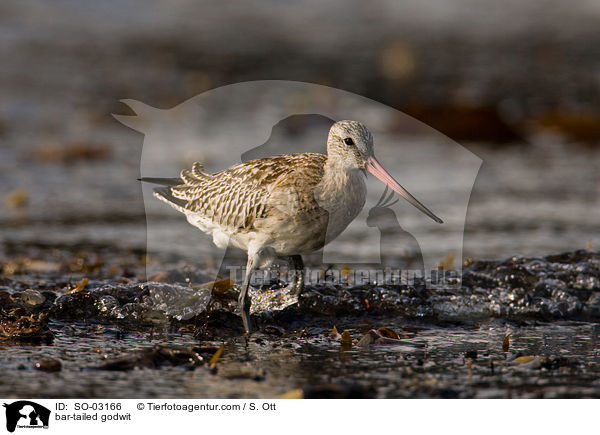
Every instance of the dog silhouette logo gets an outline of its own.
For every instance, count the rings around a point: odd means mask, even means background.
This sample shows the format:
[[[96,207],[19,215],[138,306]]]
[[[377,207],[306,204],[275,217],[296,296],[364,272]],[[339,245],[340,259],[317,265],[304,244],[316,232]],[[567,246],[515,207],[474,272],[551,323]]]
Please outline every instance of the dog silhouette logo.
[[[424,219],[420,211],[404,201],[392,205],[393,199],[385,197],[389,203],[373,207],[382,188],[381,181],[374,177],[365,177],[366,201],[353,220],[339,233],[348,207],[316,208],[321,223],[327,217],[326,231],[320,232],[328,243],[306,260],[312,265],[380,265],[417,271],[436,272],[441,261],[451,255],[462,259],[464,227],[471,193],[482,160],[467,149],[419,121],[388,106],[342,90],[309,83],[273,80],[236,83],[209,90],[168,109],[158,109],[135,100],[122,100],[134,113],[113,115],[119,121],[144,135],[139,174],[144,178],[178,183],[182,169],[202,166],[202,173],[215,174],[248,160],[299,153],[325,153],[329,131],[335,120],[354,119],[365,123],[375,136],[377,150],[388,171],[398,177],[406,188],[427,204],[435,204],[436,213],[447,220],[441,229],[432,219]],[[147,220],[147,250],[149,257],[175,254],[195,265],[201,255],[211,274],[204,282],[214,280],[219,269],[226,277],[246,264],[244,252],[237,247],[228,248],[229,242],[224,232],[215,232],[217,239],[203,235],[186,219],[175,217],[181,211],[167,207],[154,196],[156,185],[146,182],[142,187]],[[295,214],[297,190],[292,189],[289,194],[281,194],[272,205],[282,217]],[[147,261],[147,276],[154,276],[158,262]],[[355,194],[354,212],[359,209]],[[322,245],[318,239],[313,246]]]
[[[22,400],[8,404],[4,404],[6,416],[6,427],[9,432],[14,432],[16,428],[48,428],[51,411],[43,406],[31,401]]]

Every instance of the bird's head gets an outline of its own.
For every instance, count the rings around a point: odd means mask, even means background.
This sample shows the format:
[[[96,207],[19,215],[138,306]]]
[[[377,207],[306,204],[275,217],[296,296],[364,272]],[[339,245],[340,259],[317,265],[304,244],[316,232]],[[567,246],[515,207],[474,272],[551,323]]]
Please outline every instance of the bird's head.
[[[438,223],[444,222],[434,214],[398,183],[382,166],[377,160],[374,153],[373,137],[371,133],[364,125],[356,121],[344,120],[337,122],[331,127],[328,138],[327,147],[328,155],[345,168],[349,170],[354,169],[361,170],[365,170],[372,174],[418,209]]]

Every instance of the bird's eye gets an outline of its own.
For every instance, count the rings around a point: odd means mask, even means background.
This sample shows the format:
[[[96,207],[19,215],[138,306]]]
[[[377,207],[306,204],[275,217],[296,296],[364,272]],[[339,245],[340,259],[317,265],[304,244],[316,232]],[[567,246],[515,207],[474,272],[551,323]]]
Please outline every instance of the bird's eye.
[[[354,145],[354,142],[352,138],[345,138],[344,141],[345,144],[348,145]]]

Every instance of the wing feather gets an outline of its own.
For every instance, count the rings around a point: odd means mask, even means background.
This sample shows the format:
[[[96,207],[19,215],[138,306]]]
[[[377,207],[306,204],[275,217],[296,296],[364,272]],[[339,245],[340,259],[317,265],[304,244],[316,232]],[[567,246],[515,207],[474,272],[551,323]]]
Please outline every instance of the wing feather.
[[[261,220],[284,209],[288,212],[304,207],[310,207],[309,203],[314,202],[312,190],[319,182],[323,175],[323,167],[327,157],[322,154],[304,153],[278,156],[241,163],[223,171],[213,174],[206,174],[199,163],[195,163],[191,170],[182,170],[181,175],[182,184],[155,189],[155,195],[185,214],[196,214],[232,231],[248,231],[254,229]]]

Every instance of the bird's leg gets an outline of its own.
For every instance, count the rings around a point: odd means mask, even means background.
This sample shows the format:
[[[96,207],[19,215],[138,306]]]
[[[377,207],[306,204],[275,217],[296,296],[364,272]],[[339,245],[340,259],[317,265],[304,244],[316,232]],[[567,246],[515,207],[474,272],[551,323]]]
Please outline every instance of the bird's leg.
[[[303,261],[301,255],[293,255],[287,257],[291,278],[290,283],[287,288],[289,289],[291,294],[299,296],[302,291],[304,287],[304,266]]]
[[[238,301],[238,305],[246,333],[252,332],[250,320],[250,316],[249,309],[250,311],[251,302],[248,296],[248,290],[250,282],[251,277],[256,268],[256,263],[254,257],[249,255],[247,263],[245,276],[239,296]]]

